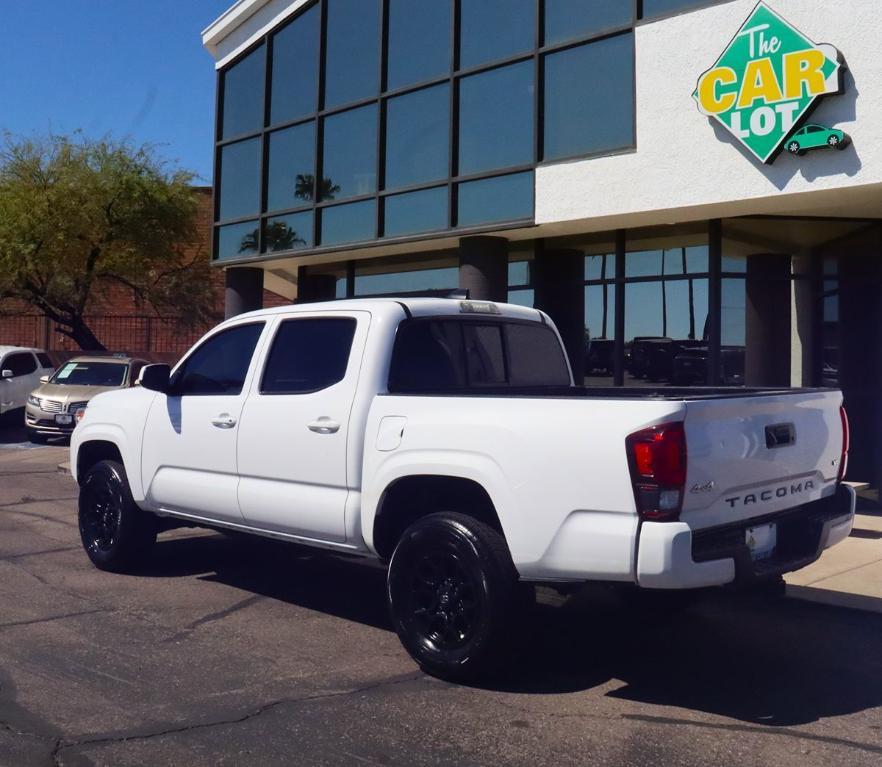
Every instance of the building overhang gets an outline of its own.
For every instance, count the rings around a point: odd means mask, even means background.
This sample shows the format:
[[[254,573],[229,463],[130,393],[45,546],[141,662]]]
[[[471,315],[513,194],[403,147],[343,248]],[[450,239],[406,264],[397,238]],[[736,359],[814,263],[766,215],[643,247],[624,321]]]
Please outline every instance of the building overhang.
[[[203,30],[202,37],[203,45],[213,57],[217,68],[222,67],[276,26],[295,13],[311,0],[238,0],[219,17]]]

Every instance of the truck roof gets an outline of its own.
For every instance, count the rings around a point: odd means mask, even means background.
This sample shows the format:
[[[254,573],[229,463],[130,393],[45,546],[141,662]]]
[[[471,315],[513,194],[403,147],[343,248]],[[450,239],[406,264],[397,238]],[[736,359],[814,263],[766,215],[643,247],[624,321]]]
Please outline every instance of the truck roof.
[[[496,307],[492,314],[517,319],[539,322],[543,322],[543,314],[538,310],[513,304],[453,298],[409,298],[381,297],[371,298],[349,299],[301,304],[295,304],[259,310],[231,318],[238,321],[244,318],[257,318],[297,312],[365,310],[373,313],[388,314],[399,314],[403,309],[414,317],[467,314],[484,314],[481,309],[489,306]]]

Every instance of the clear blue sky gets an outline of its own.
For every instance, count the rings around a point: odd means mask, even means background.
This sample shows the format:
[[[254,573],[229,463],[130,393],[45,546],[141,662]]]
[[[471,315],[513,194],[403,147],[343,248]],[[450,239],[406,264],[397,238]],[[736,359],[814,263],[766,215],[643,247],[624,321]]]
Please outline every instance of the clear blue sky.
[[[22,135],[71,132],[78,129],[95,138],[106,135],[157,144],[161,156],[197,173],[205,184],[211,181],[214,101],[214,62],[201,44],[200,31],[232,4],[234,0],[0,0],[0,130]]]

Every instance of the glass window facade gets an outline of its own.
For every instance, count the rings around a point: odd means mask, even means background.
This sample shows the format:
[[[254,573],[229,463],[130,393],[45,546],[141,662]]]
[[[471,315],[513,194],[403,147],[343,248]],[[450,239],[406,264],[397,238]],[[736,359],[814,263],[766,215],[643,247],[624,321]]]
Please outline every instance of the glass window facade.
[[[370,242],[379,238],[407,237],[533,223],[534,167],[545,161],[628,149],[634,146],[633,3],[605,0],[582,4],[572,0],[313,0],[219,73],[217,146],[215,258],[232,259]],[[233,227],[256,218],[257,243],[236,243]]]

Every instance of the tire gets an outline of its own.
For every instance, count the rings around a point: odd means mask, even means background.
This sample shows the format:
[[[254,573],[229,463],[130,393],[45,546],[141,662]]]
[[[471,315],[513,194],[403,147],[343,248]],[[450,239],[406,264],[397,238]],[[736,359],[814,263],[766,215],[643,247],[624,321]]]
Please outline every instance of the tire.
[[[488,526],[466,515],[445,512],[425,516],[410,526],[398,542],[390,563],[387,584],[387,597],[394,627],[404,647],[426,673],[451,681],[469,681],[491,672],[505,660],[512,645],[510,632],[521,612],[518,576],[503,536]]]
[[[157,530],[156,520],[152,515],[139,509],[132,498],[124,467],[116,461],[105,460],[97,463],[89,469],[80,488],[78,522],[82,544],[92,563],[99,569],[114,572],[131,572],[142,562],[156,540]]]
[[[787,146],[787,151],[794,155],[801,155],[801,148],[798,142],[794,141],[790,141]]]
[[[827,141],[828,146],[835,149],[839,147],[840,143],[841,143],[838,137],[834,135],[829,137]]]

